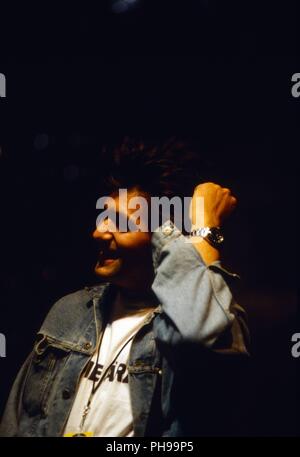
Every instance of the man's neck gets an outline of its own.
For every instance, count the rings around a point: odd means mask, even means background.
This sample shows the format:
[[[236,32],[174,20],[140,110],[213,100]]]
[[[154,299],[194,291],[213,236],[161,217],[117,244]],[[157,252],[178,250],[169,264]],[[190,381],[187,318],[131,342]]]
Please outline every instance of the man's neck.
[[[125,301],[141,301],[145,300],[147,301],[153,297],[153,292],[151,288],[152,287],[137,289],[139,288],[130,289],[132,288],[119,287],[118,290],[119,293],[121,298]]]
[[[114,320],[129,314],[142,312],[144,310],[148,309],[150,310],[155,308],[158,304],[156,297],[151,289],[141,291],[118,288],[116,294],[115,299],[112,305],[111,315],[111,319]]]

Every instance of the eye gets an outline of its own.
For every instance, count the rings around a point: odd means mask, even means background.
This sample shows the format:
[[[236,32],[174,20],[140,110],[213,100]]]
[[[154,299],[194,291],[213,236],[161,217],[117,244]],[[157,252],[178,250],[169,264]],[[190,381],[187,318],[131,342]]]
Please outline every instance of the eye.
[[[123,232],[127,232],[128,230],[128,218],[125,214],[117,212],[116,215],[116,226],[118,231],[122,233]]]
[[[128,220],[127,216],[123,213],[118,212],[118,211],[111,210],[109,211],[108,211],[106,216],[103,220],[105,224],[109,224],[109,221],[114,225],[117,231],[123,232],[127,232],[128,230]]]

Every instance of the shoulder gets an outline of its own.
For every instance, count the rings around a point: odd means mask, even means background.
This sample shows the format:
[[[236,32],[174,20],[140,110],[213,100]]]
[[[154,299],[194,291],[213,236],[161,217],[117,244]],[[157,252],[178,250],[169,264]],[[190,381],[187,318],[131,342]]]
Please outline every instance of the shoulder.
[[[72,311],[73,312],[80,311],[81,308],[92,304],[93,299],[97,298],[101,298],[107,286],[106,282],[105,284],[97,285],[89,287],[84,287],[84,288],[68,294],[62,297],[54,303],[48,315],[59,312],[59,313]]]
[[[55,302],[48,313],[40,329],[39,333],[47,334],[51,336],[57,336],[62,333],[68,333],[68,330],[74,330],[74,327],[78,327],[91,318],[93,313],[93,300],[99,300],[103,295],[109,284],[105,283],[102,284],[84,288],[65,295]]]

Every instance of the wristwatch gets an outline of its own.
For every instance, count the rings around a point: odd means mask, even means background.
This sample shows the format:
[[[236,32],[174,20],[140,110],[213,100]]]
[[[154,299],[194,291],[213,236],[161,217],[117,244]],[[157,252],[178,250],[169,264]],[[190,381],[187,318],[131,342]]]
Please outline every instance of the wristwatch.
[[[224,241],[224,236],[222,235],[220,227],[200,227],[202,228],[195,229],[190,232],[190,236],[199,236],[206,240],[210,245],[216,248],[220,248]]]

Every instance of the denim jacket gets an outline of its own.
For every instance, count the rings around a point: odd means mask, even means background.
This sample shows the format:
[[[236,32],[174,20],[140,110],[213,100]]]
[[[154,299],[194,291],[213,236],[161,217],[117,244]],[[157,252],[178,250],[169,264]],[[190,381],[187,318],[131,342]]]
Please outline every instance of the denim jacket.
[[[180,415],[174,407],[174,393],[176,377],[184,366],[185,352],[181,350],[187,342],[196,356],[198,348],[200,362],[202,350],[208,353],[221,353],[225,359],[229,355],[247,355],[247,328],[244,322],[244,311],[235,301],[227,282],[237,276],[226,271],[218,261],[206,267],[198,252],[172,223],[167,223],[152,235],[152,240],[155,277],[152,287],[159,304],[149,315],[133,340],[128,362],[129,385],[133,418],[134,436],[181,436],[185,434],[182,429]],[[89,287],[63,297],[54,304],[38,332],[33,349],[18,374],[10,393],[0,427],[0,436],[44,437],[49,436],[62,436],[76,393],[82,373],[94,353],[102,326],[105,310],[109,304],[114,286],[107,284],[102,284],[94,287]],[[190,388],[187,380],[183,392]]]

